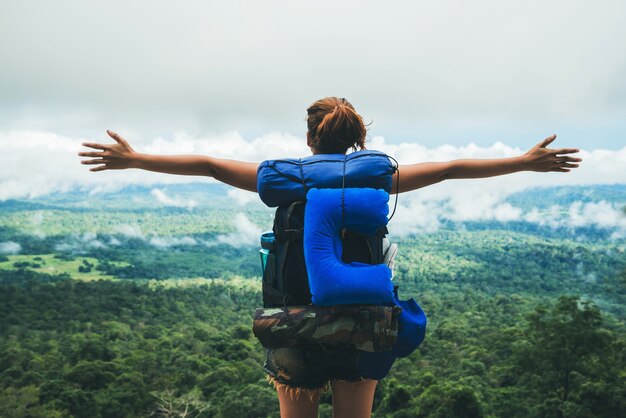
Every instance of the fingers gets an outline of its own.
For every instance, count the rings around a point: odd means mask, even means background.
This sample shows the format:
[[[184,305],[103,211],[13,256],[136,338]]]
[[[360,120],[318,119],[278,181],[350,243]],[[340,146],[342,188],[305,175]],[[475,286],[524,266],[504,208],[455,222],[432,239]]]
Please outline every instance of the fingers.
[[[102,158],[103,159],[99,159],[85,160],[81,161],[81,164],[89,165],[96,164],[108,164],[109,162],[109,160]]]
[[[103,152],[79,152],[78,154],[79,156],[96,157],[101,157],[105,156],[105,153]]]
[[[559,149],[551,150],[556,154],[565,154],[576,153],[580,151],[579,149],[573,148],[561,148],[563,149]]]
[[[88,170],[94,172],[106,170],[109,168],[105,165],[102,165],[102,166],[91,168]]]
[[[86,142],[81,145],[88,147],[97,149],[106,150],[110,148],[110,146],[108,145],[96,143]],[[110,130],[106,130],[107,134],[117,142],[120,143],[125,143],[126,141],[120,136],[116,133]]]
[[[109,148],[107,145],[96,143],[82,143],[83,146],[89,147],[91,148],[105,150]]]
[[[560,161],[555,163],[555,165],[551,167],[549,171],[562,172],[567,172],[571,171],[571,169],[580,167],[579,166],[579,164],[574,164],[563,161]]]
[[[564,169],[568,169],[564,171],[569,171],[569,169],[579,167],[579,164],[575,163],[582,160],[579,158],[565,157],[561,157],[555,160],[553,165],[550,169],[550,171],[561,171]]]
[[[578,162],[582,161],[582,158],[574,157],[560,156],[556,156],[557,159],[562,162]]]
[[[545,147],[556,139],[556,134],[553,134],[545,139],[540,143],[540,147],[543,148]]]
[[[102,150],[101,152],[79,152],[78,155],[88,157],[96,157],[92,159],[80,161],[82,165],[99,165],[96,167],[90,168],[89,171],[96,172],[111,169],[109,165],[110,161],[102,157],[110,156],[110,152],[111,146],[97,143],[86,142],[81,145],[91,148]],[[107,129],[107,133],[118,143],[125,143],[124,139],[115,133]]]
[[[107,130],[107,133],[117,142],[121,144],[122,144],[126,141],[123,138],[116,133],[110,130]]]

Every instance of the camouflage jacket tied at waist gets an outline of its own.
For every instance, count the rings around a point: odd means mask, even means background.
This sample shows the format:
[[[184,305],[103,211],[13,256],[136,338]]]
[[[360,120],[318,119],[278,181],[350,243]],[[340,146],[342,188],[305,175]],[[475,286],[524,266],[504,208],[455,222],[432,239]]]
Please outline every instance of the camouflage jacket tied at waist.
[[[346,305],[324,306],[307,305],[278,308],[256,308],[253,325],[253,332],[264,347],[273,349],[301,344],[314,343],[334,345],[347,345],[363,351],[374,352],[391,350],[397,340],[399,319],[402,308],[396,305],[391,306],[373,305]]]

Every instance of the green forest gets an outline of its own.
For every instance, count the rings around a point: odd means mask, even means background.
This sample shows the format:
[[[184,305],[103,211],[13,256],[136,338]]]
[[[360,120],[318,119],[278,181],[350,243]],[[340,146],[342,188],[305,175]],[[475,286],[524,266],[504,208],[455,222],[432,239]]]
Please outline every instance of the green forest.
[[[79,193],[63,194],[36,199],[0,202],[0,242],[8,249],[0,257],[0,417],[280,417],[275,390],[265,380],[262,366],[264,350],[252,333],[253,310],[261,305],[259,249],[254,244],[228,241],[238,231],[232,220],[234,212],[241,213],[262,230],[271,227],[272,210],[253,205],[230,207],[220,187],[201,185],[175,188],[179,197],[194,196],[202,186],[217,194],[192,209],[149,205],[149,191],[135,188],[88,199]],[[399,251],[394,278],[401,299],[414,298],[428,315],[426,340],[407,358],[397,359],[390,372],[376,387],[373,416],[386,418],[525,417],[583,418],[621,417],[626,408],[626,242],[611,230],[597,227],[555,228],[522,222],[475,222],[445,223],[435,232],[398,236]],[[626,205],[626,186],[571,188],[567,194],[552,190],[556,199],[602,199]],[[510,197],[517,206],[542,207],[536,190]],[[327,393],[321,400],[320,417],[331,417],[332,397]]]

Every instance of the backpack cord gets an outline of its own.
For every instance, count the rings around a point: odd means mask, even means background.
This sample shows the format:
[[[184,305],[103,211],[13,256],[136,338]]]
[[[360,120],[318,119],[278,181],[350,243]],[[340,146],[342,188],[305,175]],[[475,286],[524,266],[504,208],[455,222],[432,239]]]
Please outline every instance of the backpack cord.
[[[396,166],[395,167],[397,172],[396,187],[396,196],[392,213],[388,220],[389,221],[392,219],[395,214],[397,206],[398,201],[399,189],[400,177],[399,164],[395,158],[390,156],[387,157],[394,161]]]
[[[345,222],[345,177],[346,171],[347,155],[345,155],[344,158],[343,170],[342,183],[342,195],[341,199],[342,211],[341,213],[342,219],[341,225],[344,226]]]
[[[305,192],[305,196],[308,191],[305,181],[304,176],[302,162],[302,158],[299,159],[300,178],[302,186]]]
[[[295,325],[292,318],[290,314],[290,312],[286,304],[287,295],[286,294],[283,298],[283,305],[280,309],[282,310],[285,315],[285,320],[287,327],[288,330],[293,330],[295,329]]]

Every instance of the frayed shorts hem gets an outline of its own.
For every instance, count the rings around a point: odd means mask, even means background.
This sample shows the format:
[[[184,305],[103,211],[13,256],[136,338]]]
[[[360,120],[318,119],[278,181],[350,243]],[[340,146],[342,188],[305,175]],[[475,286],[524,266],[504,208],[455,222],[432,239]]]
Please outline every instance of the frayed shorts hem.
[[[287,394],[289,395],[292,400],[297,400],[302,393],[308,396],[311,402],[317,401],[322,395],[330,390],[334,382],[358,382],[368,380],[370,380],[362,377],[355,379],[330,379],[318,387],[305,387],[293,384],[293,383],[282,382],[274,375],[267,370],[265,378],[268,383],[272,384],[275,390],[284,389]]]

